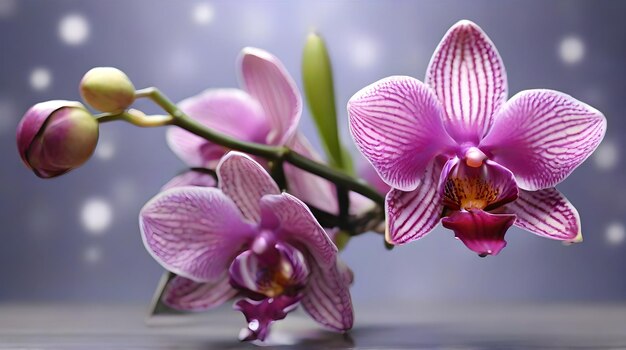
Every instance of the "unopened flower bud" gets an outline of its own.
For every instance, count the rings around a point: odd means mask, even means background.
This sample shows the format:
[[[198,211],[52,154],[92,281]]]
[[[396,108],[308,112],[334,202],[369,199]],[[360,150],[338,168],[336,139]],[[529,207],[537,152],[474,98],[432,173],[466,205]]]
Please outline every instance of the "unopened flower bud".
[[[84,100],[91,106],[99,111],[111,113],[120,113],[130,106],[135,101],[135,90],[134,86],[126,74],[117,68],[109,67],[97,67],[88,71],[81,80],[80,87],[80,93]]]
[[[59,176],[81,165],[88,160],[93,153],[97,144],[99,133],[99,126],[97,121],[81,103],[72,101],[54,100],[37,104],[29,109],[24,116],[18,126],[16,135],[18,150],[25,165],[34,171],[37,176],[47,178]]]

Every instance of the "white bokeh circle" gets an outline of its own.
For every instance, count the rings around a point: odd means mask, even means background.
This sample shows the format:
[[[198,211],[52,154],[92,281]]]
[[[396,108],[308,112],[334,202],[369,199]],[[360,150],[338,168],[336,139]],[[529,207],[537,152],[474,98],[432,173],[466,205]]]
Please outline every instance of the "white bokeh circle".
[[[193,7],[192,14],[193,21],[197,24],[201,25],[205,25],[210,24],[213,20],[215,16],[215,12],[214,7],[209,3],[203,2],[197,4]]]
[[[352,43],[349,49],[350,49],[351,61],[357,68],[364,69],[370,68],[375,65],[378,61],[380,53],[380,47],[376,41],[368,37],[361,37],[351,40]]]
[[[614,245],[618,245],[623,243],[626,239],[626,228],[623,223],[613,222],[608,225],[605,232],[605,237],[608,244]]]
[[[114,143],[110,141],[105,140],[101,140],[99,141],[95,151],[95,155],[98,159],[106,161],[112,159],[115,154],[116,149]]]
[[[559,54],[562,61],[567,64],[572,65],[580,62],[584,58],[585,52],[585,45],[582,39],[576,36],[572,35],[571,36],[567,36],[562,39],[559,45]]]
[[[90,32],[90,26],[88,21],[83,15],[77,14],[70,14],[65,16],[60,20],[58,30],[59,36],[63,42],[69,45],[79,45],[84,43],[88,39]]]
[[[32,70],[30,76],[29,81],[32,88],[37,91],[41,91],[45,90],[51,86],[52,80],[52,75],[49,69],[42,67],[37,67]]]
[[[113,217],[113,212],[111,204],[103,198],[89,198],[83,205],[81,209],[81,223],[88,233],[95,235],[100,235],[111,225]]]
[[[84,262],[88,264],[95,264],[99,263],[102,259],[103,255],[102,250],[97,246],[90,246],[83,251],[82,256]]]
[[[14,16],[17,11],[17,0],[0,0],[0,18],[9,18],[13,16]]]
[[[619,148],[616,143],[611,140],[604,140],[598,147],[593,154],[593,159],[595,164],[599,169],[604,170],[611,170],[615,168],[619,161],[620,156],[620,152]]]

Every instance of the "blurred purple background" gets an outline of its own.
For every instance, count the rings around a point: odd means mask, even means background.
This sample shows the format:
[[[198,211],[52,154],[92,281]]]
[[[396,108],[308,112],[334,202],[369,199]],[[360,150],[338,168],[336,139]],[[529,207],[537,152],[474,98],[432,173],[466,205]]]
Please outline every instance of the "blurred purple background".
[[[609,126],[606,138],[594,155],[559,187],[581,212],[585,243],[569,247],[512,228],[507,235],[509,245],[499,256],[481,259],[453,239],[452,232],[439,228],[421,241],[386,252],[380,236],[366,235],[353,240],[343,255],[356,273],[353,297],[366,302],[382,298],[467,301],[626,300],[626,192],[623,157],[626,78],[626,3],[617,1],[371,1],[289,1],[273,2],[117,0],[97,1],[0,0],[0,159],[0,224],[0,301],[55,300],[148,302],[162,270],[143,248],[136,223],[139,209],[165,182],[184,167],[165,144],[164,129],[141,129],[122,123],[103,124],[97,153],[86,166],[60,178],[45,181],[37,178],[20,164],[13,133],[22,113],[35,102],[51,99],[79,99],[77,86],[82,75],[93,66],[114,66],[126,71],[137,87],[156,86],[177,101],[211,87],[237,87],[235,59],[242,46],[257,46],[278,55],[298,81],[301,49],[308,31],[315,29],[326,38],[333,61],[344,143],[352,145],[347,132],[345,103],[358,89],[388,75],[402,74],[423,78],[431,54],[446,30],[459,19],[472,19],[486,31],[497,46],[508,71],[510,95],[529,88],[552,88],[572,95],[605,112]],[[313,128],[306,111],[301,126],[313,138]],[[159,111],[147,102],[136,105],[148,112]]]

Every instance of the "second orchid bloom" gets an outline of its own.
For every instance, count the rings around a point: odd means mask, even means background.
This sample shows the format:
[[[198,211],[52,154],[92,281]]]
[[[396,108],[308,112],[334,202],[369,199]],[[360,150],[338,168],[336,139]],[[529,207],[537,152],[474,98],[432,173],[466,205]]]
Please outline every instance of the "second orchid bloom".
[[[569,201],[554,188],[590,155],[602,140],[606,130],[606,119],[599,111],[565,94],[550,90],[532,90],[522,91],[507,101],[507,79],[502,61],[493,43],[477,25],[468,21],[461,21],[450,29],[437,48],[427,70],[425,82],[406,76],[395,76],[380,80],[355,94],[349,102],[350,130],[359,149],[372,164],[385,182],[392,187],[386,198],[387,229],[386,240],[393,244],[401,244],[421,238],[430,232],[440,220],[469,248],[482,256],[498,254],[505,245],[504,234],[512,224],[544,237],[567,241],[582,240],[579,215]]]
[[[244,314],[248,323],[240,335],[241,340],[265,340],[272,322],[286,317],[289,312],[301,304],[314,320],[333,330],[344,331],[352,327],[353,315],[349,286],[352,281],[351,271],[338,260],[337,249],[305,204],[290,194],[282,193],[272,178],[259,164],[244,154],[232,152],[222,158],[217,168],[219,188],[191,186],[173,188],[163,192],[146,204],[140,214],[140,224],[143,240],[149,252],[162,266],[178,275],[168,286],[163,299],[170,306],[185,310],[207,310],[218,306],[231,299],[236,298],[235,308]]]

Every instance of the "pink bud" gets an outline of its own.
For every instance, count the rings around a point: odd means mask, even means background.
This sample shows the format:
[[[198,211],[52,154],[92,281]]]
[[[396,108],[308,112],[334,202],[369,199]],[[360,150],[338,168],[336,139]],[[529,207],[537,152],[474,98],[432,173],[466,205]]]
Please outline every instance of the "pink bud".
[[[72,101],[54,100],[37,104],[29,109],[23,117],[18,126],[16,135],[18,150],[25,165],[34,171],[37,176],[47,178],[59,176],[81,165],[88,160],[93,153],[97,144],[99,132],[97,120],[89,113],[81,103]]]

